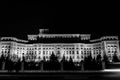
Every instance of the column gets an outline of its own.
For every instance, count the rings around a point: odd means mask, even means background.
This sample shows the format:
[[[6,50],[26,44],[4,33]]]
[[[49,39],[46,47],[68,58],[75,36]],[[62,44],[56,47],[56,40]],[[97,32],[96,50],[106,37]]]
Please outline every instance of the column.
[[[43,67],[44,67],[43,61],[44,63],[43,58],[43,45],[41,45],[41,59],[42,57],[41,66],[41,71],[45,70],[44,69]]]
[[[119,45],[119,41],[117,41],[117,48],[118,58],[120,58],[120,50]]]
[[[75,59],[72,61],[76,60],[76,44],[74,46],[74,57]]]

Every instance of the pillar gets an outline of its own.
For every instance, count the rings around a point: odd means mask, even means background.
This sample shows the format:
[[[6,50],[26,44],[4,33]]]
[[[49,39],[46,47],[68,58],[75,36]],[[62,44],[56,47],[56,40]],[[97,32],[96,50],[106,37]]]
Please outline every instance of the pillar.
[[[44,69],[44,67],[43,69],[44,65],[43,61],[44,63],[43,59],[44,61],[43,56],[43,45],[41,45],[41,59],[42,57],[41,66],[41,71],[45,70]]]

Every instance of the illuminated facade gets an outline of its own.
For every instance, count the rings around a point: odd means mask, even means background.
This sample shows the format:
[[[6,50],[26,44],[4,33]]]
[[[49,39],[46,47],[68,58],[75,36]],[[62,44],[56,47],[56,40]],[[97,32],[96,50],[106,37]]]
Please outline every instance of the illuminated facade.
[[[108,36],[102,37],[99,39],[95,39],[91,40],[90,36],[92,35],[88,34],[46,34],[42,32],[48,29],[40,29],[40,30],[39,34],[35,35],[28,35],[28,40],[21,40],[14,37],[1,37],[0,40],[0,55],[2,54],[6,56],[9,55],[7,54],[13,55],[21,59],[22,60],[24,55],[26,61],[41,61],[44,57],[47,60],[49,60],[52,53],[58,56],[59,61],[61,60],[64,55],[65,57],[65,59],[68,60],[70,59],[70,56],[72,58],[74,62],[81,62],[79,61],[84,60],[84,57],[88,56],[90,53],[92,56],[92,58],[96,58],[99,53],[102,57],[103,59],[103,55],[106,54],[109,58],[109,60],[112,60],[112,57],[115,52],[118,56],[118,57],[120,56],[119,49],[119,41],[118,36]]]

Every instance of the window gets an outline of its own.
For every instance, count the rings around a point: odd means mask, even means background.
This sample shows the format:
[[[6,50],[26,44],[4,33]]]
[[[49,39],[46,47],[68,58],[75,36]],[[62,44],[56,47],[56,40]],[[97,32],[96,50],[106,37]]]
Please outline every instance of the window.
[[[68,50],[66,53],[68,54]]]
[[[65,58],[68,59],[68,56]]]
[[[45,51],[43,51],[43,54],[45,54]]]
[[[41,59],[40,55],[38,58],[39,59]]]
[[[78,49],[80,48],[75,48]]]
[[[83,56],[80,57],[83,58]]]
[[[77,54],[79,54],[79,51],[77,51]]]
[[[46,59],[48,59],[48,56],[46,56]]]
[[[110,53],[110,50],[107,52]]]
[[[74,56],[72,56],[72,59],[74,59]]]
[[[83,51],[81,51],[81,54],[83,54]]]
[[[71,54],[71,51],[69,51],[69,54]]]
[[[72,51],[72,54],[74,54],[74,51]]]

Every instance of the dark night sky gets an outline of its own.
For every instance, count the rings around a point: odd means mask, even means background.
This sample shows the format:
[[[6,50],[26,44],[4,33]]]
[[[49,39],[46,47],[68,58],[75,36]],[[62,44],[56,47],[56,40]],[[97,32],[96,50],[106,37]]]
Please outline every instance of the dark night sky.
[[[0,28],[0,36],[14,36],[20,38],[26,38],[27,36],[27,34],[37,34],[39,28],[48,28],[51,30],[48,32],[53,33],[89,33],[97,37],[100,35],[118,35],[119,33],[118,27],[120,26],[119,23],[119,10],[117,5],[109,4],[110,3],[104,4],[97,4],[99,3],[94,4],[73,2],[56,3],[48,2],[44,3],[36,2],[24,2],[20,1],[22,2],[4,2],[1,6],[1,10],[0,21],[1,19]]]

